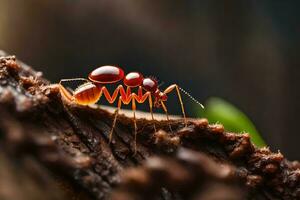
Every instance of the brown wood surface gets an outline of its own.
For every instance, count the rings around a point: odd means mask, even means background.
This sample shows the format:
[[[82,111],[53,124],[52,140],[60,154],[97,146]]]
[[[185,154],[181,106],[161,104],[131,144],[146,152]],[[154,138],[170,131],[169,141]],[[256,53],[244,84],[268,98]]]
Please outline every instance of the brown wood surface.
[[[133,126],[131,115],[120,115],[115,130],[112,143],[107,142],[113,119],[113,113],[102,107],[81,106],[63,101],[56,86],[49,83],[41,74],[19,61],[13,56],[7,56],[1,52],[0,66],[0,198],[5,200],[16,199],[28,200],[39,199],[142,199],[300,199],[300,163],[287,161],[280,152],[273,153],[267,148],[257,149],[250,141],[249,134],[238,134],[226,132],[221,124],[209,124],[206,119],[188,119],[188,126],[184,128],[183,119],[179,118],[170,120],[171,132],[167,121],[153,121],[141,118],[138,119],[137,153],[134,155]],[[158,131],[154,132],[153,126],[154,122]],[[147,113],[139,116],[147,118]]]

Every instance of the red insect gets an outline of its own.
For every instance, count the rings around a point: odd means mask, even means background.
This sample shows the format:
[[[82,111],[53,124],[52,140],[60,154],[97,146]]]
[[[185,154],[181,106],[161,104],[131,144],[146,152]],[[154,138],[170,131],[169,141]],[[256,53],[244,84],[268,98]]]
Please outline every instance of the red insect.
[[[167,120],[169,120],[167,108],[164,102],[166,102],[168,98],[167,94],[175,89],[177,92],[181,107],[185,125],[187,125],[187,122],[184,108],[180,92],[181,90],[195,101],[191,96],[177,85],[175,84],[169,86],[163,91],[159,90],[157,81],[152,78],[144,78],[142,74],[138,72],[130,72],[125,76],[124,72],[121,68],[114,66],[101,66],[92,71],[89,75],[87,80],[83,78],[63,79],[59,82],[60,94],[68,100],[76,103],[82,105],[94,104],[100,99],[103,94],[109,103],[114,103],[118,98],[118,106],[115,112],[115,115],[111,131],[109,137],[109,141],[111,141],[118,114],[122,104],[127,105],[132,102],[132,107],[134,119],[135,137],[135,141],[134,145],[136,151],[136,141],[137,129],[135,112],[136,110],[136,103],[143,103],[148,100],[152,120],[154,120],[152,107],[162,107],[167,116]],[[82,80],[87,82],[81,85],[71,94],[61,83],[67,81],[73,81],[76,80]],[[121,81],[122,79],[126,89],[125,91],[123,84],[119,84],[111,96],[105,85],[115,83]],[[137,94],[131,91],[131,88],[137,88]],[[154,101],[151,99],[154,98]]]

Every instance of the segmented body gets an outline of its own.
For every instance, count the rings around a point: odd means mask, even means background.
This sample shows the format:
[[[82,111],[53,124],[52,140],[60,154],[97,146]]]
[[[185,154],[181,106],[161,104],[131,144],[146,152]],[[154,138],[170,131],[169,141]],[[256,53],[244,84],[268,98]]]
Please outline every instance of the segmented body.
[[[103,66],[97,68],[90,73],[87,80],[82,78],[66,79],[61,80],[59,84],[60,91],[62,96],[69,101],[82,105],[87,105],[96,103],[104,95],[107,101],[112,104],[118,99],[118,106],[116,110],[112,128],[109,137],[109,141],[111,141],[113,132],[118,114],[122,104],[128,105],[128,104],[132,103],[132,108],[134,117],[135,137],[135,152],[136,150],[136,139],[137,129],[135,113],[136,109],[136,103],[143,103],[148,100],[151,116],[154,121],[152,107],[162,107],[166,114],[168,120],[169,120],[167,108],[164,102],[167,101],[167,94],[176,89],[181,106],[185,125],[187,124],[185,114],[184,108],[179,89],[181,89],[175,84],[174,84],[165,89],[163,92],[159,90],[156,79],[150,78],[144,78],[142,74],[138,72],[131,72],[126,75],[121,68],[114,66]],[[78,87],[74,92],[70,93],[68,91],[61,83],[67,81],[71,81],[73,80],[83,80],[87,82]],[[115,83],[122,80],[126,88],[120,83],[111,95],[105,85]],[[131,88],[137,88],[137,94],[131,91]],[[155,124],[153,129],[156,131]]]

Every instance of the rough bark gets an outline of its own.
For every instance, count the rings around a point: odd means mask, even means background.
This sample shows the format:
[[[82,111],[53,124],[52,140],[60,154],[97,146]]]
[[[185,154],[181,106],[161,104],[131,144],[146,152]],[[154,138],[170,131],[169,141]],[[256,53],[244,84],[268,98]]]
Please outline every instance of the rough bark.
[[[81,199],[85,200],[94,199],[215,199],[300,199],[300,163],[287,161],[280,152],[274,153],[267,148],[258,149],[250,141],[249,134],[238,134],[226,132],[221,124],[209,124],[206,119],[188,119],[188,127],[184,126],[182,119],[171,120],[172,133],[166,121],[154,121],[143,119],[138,119],[137,153],[134,155],[133,128],[132,118],[121,115],[118,119],[114,134],[112,143],[108,143],[108,136],[113,119],[113,114],[99,107],[80,106],[63,101],[57,88],[53,86],[38,72],[16,60],[14,56],[6,56],[1,52],[0,66],[0,199]],[[154,132],[153,126],[154,122],[158,131]]]

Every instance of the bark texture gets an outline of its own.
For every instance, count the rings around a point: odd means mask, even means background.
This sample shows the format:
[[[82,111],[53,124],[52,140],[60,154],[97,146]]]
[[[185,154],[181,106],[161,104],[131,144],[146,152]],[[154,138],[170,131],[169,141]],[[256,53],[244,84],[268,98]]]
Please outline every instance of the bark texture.
[[[118,119],[114,134],[112,143],[107,142],[113,119],[113,114],[99,107],[81,106],[64,102],[61,98],[57,87],[49,83],[41,74],[19,61],[13,56],[7,56],[1,51],[0,67],[0,199],[22,199],[26,200],[39,199],[78,199],[82,200],[97,199],[167,199],[300,199],[300,162],[290,162],[279,152],[273,153],[267,148],[258,149],[250,141],[249,134],[238,134],[226,132],[221,124],[209,124],[206,119],[188,119],[188,127],[184,126],[182,119],[170,121],[173,132],[171,132],[167,121],[152,121],[144,119],[138,119],[137,153],[134,154],[133,130],[134,126],[131,118],[121,115]],[[154,133],[153,122],[159,130]]]

